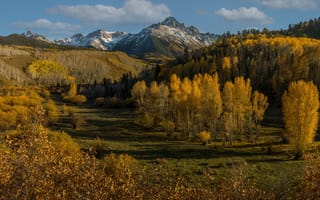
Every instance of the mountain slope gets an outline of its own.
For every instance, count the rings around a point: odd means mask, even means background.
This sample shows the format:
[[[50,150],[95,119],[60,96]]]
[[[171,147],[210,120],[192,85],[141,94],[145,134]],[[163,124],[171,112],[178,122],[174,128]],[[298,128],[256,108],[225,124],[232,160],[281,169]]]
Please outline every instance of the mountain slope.
[[[55,40],[54,42],[57,44],[62,45],[73,46],[88,47],[92,47],[101,50],[112,50],[116,43],[127,35],[127,33],[121,32],[108,32],[100,29],[98,30],[88,34],[89,35],[85,36],[80,33],[74,35],[70,37],[66,38],[62,40]]]
[[[12,81],[28,83],[33,80],[26,71],[27,66],[35,60],[41,60],[45,59],[59,63],[66,67],[69,75],[76,77],[77,81],[84,84],[92,83],[95,81],[102,81],[104,78],[114,80],[118,80],[125,74],[130,73],[134,77],[138,76],[140,73],[148,68],[147,64],[143,61],[130,57],[124,53],[120,52],[105,52],[96,50],[80,49],[75,50],[51,49],[46,48],[44,49],[13,45],[12,46],[6,45],[0,45],[0,83],[3,81]]]
[[[9,45],[18,45],[35,47],[46,48],[59,48],[59,45],[47,42],[47,41],[40,40],[38,39],[30,38],[22,34],[12,34],[8,36],[0,36],[0,44]]]
[[[166,56],[173,57],[183,54],[183,53],[187,47],[190,50],[195,50],[200,48],[212,44],[216,40],[217,36],[208,33],[204,34],[199,32],[197,28],[193,26],[187,27],[182,23],[178,22],[174,17],[167,17],[164,21],[150,26],[144,29],[137,34],[131,34],[119,41],[112,50],[118,50],[123,51],[129,54],[138,56],[139,57],[145,57],[149,54],[157,56],[162,55]]]

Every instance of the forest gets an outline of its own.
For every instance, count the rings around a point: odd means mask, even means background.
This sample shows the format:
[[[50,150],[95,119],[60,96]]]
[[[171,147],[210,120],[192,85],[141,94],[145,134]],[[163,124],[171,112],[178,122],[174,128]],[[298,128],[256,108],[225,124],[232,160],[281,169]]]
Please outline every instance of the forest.
[[[0,47],[0,199],[290,199],[320,199],[319,138],[318,134],[320,71],[320,41],[314,35],[315,27],[319,20],[312,21],[290,26],[286,31],[251,30],[235,34],[226,33],[210,46],[192,52],[188,50],[175,60],[166,60],[161,63],[151,63],[133,58],[121,52],[106,52],[89,49],[57,49],[58,47],[35,47],[5,44]]]

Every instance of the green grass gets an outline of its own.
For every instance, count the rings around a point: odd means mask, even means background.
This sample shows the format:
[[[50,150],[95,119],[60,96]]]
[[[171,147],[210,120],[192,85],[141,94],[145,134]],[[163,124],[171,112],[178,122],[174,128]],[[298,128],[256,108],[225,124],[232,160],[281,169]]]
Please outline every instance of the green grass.
[[[232,167],[234,162],[238,160],[247,162],[250,177],[255,178],[260,186],[267,189],[273,189],[289,176],[291,181],[293,176],[297,175],[304,161],[294,161],[291,147],[278,142],[282,129],[275,127],[263,127],[262,132],[262,136],[257,144],[241,142],[237,142],[231,147],[225,147],[220,143],[211,143],[208,145],[201,145],[201,141],[195,141],[184,139],[176,139],[167,137],[164,132],[152,130],[147,130],[133,123],[136,117],[134,110],[128,109],[105,109],[82,106],[80,107],[74,107],[75,113],[83,118],[86,122],[77,130],[72,129],[66,116],[62,116],[59,128],[70,134],[81,146],[85,150],[89,149],[94,143],[97,138],[101,139],[105,146],[105,153],[126,154],[132,156],[138,160],[140,164],[151,170],[158,169],[163,174],[171,176],[182,176],[188,183],[193,184],[205,183],[208,179],[216,179],[225,176]],[[319,145],[315,144],[313,148]]]

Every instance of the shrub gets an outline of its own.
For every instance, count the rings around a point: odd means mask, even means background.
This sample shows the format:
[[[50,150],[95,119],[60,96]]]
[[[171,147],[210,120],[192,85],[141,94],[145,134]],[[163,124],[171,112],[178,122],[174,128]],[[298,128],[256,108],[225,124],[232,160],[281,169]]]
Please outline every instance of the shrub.
[[[58,111],[56,106],[54,102],[55,101],[49,100],[48,101],[46,105],[46,114],[47,120],[49,124],[56,123],[58,119]]]
[[[138,117],[138,118],[135,122],[139,125],[140,125],[146,128],[152,128],[154,124],[154,117],[148,113],[143,114],[142,116]]]
[[[49,139],[56,150],[60,152],[64,155],[74,155],[80,153],[80,148],[79,144],[74,141],[71,137],[71,136],[66,133],[62,131],[49,131],[48,134]]]
[[[111,97],[113,98],[106,98],[105,100],[105,104],[106,106],[111,108],[118,107],[119,103],[119,100],[115,97]]]
[[[63,103],[62,110],[63,114],[65,114],[69,116],[72,116],[74,112],[75,112],[73,108],[64,104]]]
[[[64,101],[69,102],[75,104],[82,104],[86,102],[87,100],[87,98],[83,95],[76,95],[74,96],[65,96],[63,99]]]
[[[100,107],[101,107],[105,105],[105,98],[103,97],[98,97],[97,99],[96,97],[95,104]]]
[[[210,132],[206,131],[201,131],[199,134],[199,138],[201,142],[205,145],[208,143],[211,138],[211,136]]]
[[[83,125],[85,122],[85,120],[80,116],[73,113],[71,116],[71,123],[73,127],[73,129],[79,129],[81,125]]]
[[[105,144],[104,140],[99,138],[98,136],[93,142],[91,147],[90,149],[91,153],[93,153],[96,157],[101,158],[104,154],[106,149],[105,148]]]
[[[4,112],[0,110],[0,131],[8,130],[12,128],[16,125],[17,115],[16,113],[11,111],[12,112]]]
[[[121,154],[117,156],[118,155],[112,154],[108,154],[110,155],[105,156],[103,160],[103,163],[106,174],[108,174],[112,176],[121,182],[126,180],[132,171],[134,171],[138,166],[138,161],[134,158],[126,154]]]
[[[41,126],[34,124],[21,133],[21,139],[17,140],[7,139],[6,145],[14,146],[17,148],[8,148],[4,151],[0,151],[0,199],[117,199],[115,195],[126,192],[114,182],[110,176],[107,176],[96,159],[82,154],[72,155],[63,155],[59,149],[58,151],[48,139],[48,132]]]

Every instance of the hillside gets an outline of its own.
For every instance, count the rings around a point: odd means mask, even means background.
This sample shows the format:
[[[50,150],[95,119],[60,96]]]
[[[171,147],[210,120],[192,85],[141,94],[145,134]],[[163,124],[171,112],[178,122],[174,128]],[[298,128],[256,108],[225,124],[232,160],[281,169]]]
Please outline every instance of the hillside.
[[[31,81],[29,76],[25,72],[27,67],[32,61],[45,59],[54,61],[63,65],[68,69],[69,75],[75,76],[78,82],[85,83],[92,83],[95,81],[102,81],[103,78],[114,80],[118,80],[125,73],[130,73],[137,77],[139,73],[146,69],[147,65],[142,61],[132,58],[121,52],[103,52],[95,50],[67,50],[45,49],[22,46],[16,46],[0,45],[0,77],[4,80],[11,80],[21,82],[27,82]]]
[[[320,40],[313,39],[281,36],[268,36],[265,34],[247,34],[245,35],[239,35],[224,37],[220,38],[215,44],[192,54],[185,60],[181,60],[173,66],[163,67],[161,71],[157,75],[158,79],[167,79],[171,74],[176,73],[183,77],[192,77],[198,73],[208,73],[212,74],[218,72],[220,76],[220,81],[224,82],[228,80],[232,80],[238,76],[243,76],[250,79],[254,88],[268,95],[272,102],[280,102],[283,92],[291,81],[302,79],[307,80],[311,80],[320,87],[320,59],[318,55],[320,55]]]
[[[284,31],[288,34],[294,36],[301,36],[313,38],[320,39],[320,18],[316,18],[318,19],[311,19],[308,21],[300,22],[296,24],[292,25],[289,25],[289,27],[287,31]]]

